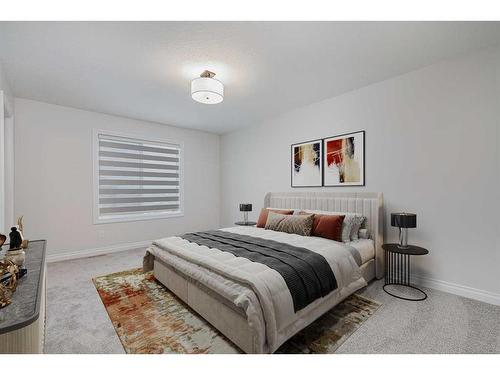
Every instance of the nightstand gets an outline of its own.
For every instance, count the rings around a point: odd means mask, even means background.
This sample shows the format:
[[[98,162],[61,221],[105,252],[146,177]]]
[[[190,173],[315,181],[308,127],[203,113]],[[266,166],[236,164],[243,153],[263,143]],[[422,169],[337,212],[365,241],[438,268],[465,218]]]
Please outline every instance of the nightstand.
[[[411,285],[410,273],[411,269],[410,264],[410,256],[425,255],[429,253],[428,249],[412,245],[402,248],[398,244],[392,243],[394,244],[383,244],[382,247],[385,251],[385,283],[383,287],[384,291],[394,297],[410,301],[420,301],[424,300],[428,297],[425,292],[415,286]],[[390,285],[401,285],[416,290],[422,294],[422,297],[418,298],[409,298],[394,294],[385,288]]]
[[[235,222],[234,224],[240,226],[254,226],[258,223],[251,221],[246,221],[248,222],[240,221],[239,222]]]

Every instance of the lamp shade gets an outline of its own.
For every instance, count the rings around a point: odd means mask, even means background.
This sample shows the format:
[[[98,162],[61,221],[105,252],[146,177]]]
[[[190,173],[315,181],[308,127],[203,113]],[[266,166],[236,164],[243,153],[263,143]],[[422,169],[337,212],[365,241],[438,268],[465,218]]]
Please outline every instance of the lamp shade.
[[[416,228],[417,226],[417,216],[416,214],[408,213],[391,213],[391,226],[395,227],[404,228]]]
[[[224,85],[219,81],[211,77],[201,77],[194,79],[191,83],[191,93],[193,100],[201,103],[208,104],[217,104],[222,102],[224,98]]]
[[[244,212],[248,212],[252,211],[252,204],[244,203],[245,204],[240,204],[240,211]]]

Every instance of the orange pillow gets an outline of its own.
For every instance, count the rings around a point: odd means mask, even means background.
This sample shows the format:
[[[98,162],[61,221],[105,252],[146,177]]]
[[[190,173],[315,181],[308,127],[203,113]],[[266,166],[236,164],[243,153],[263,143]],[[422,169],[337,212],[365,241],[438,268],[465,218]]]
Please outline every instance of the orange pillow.
[[[342,242],[342,226],[345,216],[346,215],[334,215],[314,214],[314,218],[311,236],[315,236],[324,238],[340,242]],[[304,215],[309,213],[302,211],[298,214]]]
[[[340,242],[342,242],[342,224],[346,215],[321,215],[315,214],[312,231],[311,235],[321,237]]]
[[[291,210],[279,210],[263,208],[260,213],[256,226],[260,228],[264,228],[266,224],[269,212],[270,211],[281,214],[287,215],[291,215],[295,211]]]

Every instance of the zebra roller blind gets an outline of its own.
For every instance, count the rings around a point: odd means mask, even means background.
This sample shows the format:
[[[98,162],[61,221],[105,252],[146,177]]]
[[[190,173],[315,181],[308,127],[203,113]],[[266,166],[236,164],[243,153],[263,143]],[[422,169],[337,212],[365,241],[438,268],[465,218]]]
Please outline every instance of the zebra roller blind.
[[[96,220],[101,222],[110,221],[133,220],[144,218],[176,216],[182,213],[181,200],[181,185],[181,160],[182,150],[179,144],[156,142],[98,133],[97,138],[97,157],[98,163],[97,180],[97,208],[98,216]]]

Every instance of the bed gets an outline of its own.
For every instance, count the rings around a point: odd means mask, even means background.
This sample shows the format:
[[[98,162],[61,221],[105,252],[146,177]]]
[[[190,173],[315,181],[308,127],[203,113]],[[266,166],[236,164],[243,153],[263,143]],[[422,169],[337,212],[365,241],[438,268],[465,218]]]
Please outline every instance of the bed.
[[[144,260],[144,270],[153,270],[155,278],[216,328],[245,353],[273,353],[288,339],[375,278],[383,278],[384,270],[382,220],[383,199],[381,193],[313,192],[286,192],[282,193],[268,193],[264,200],[264,207],[318,211],[357,213],[367,217],[362,227],[368,229],[369,237],[345,244],[323,238],[284,233],[253,227],[236,227],[224,228],[216,232],[227,238],[251,238],[257,241],[269,241],[293,248],[300,248],[324,257],[335,277],[335,288],[298,309],[296,296],[285,277],[267,266],[216,248],[193,242],[180,237],[169,237],[155,241],[147,250]]]

